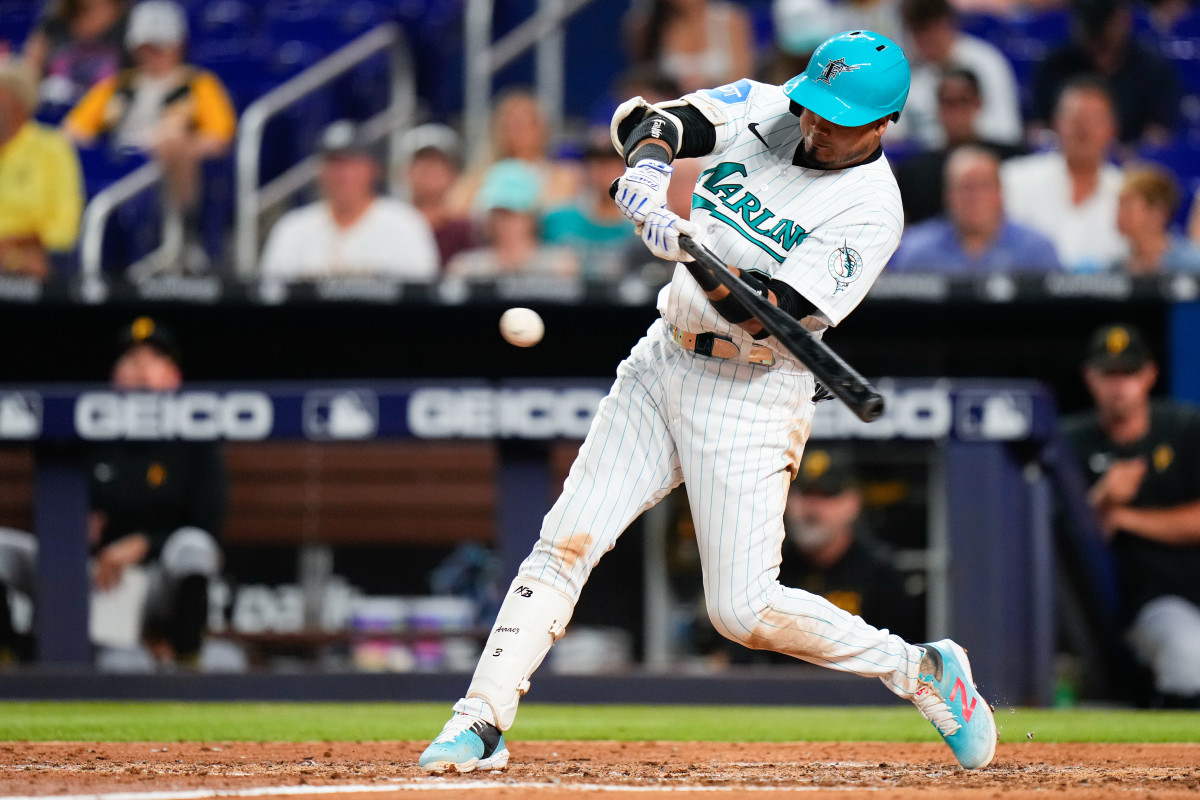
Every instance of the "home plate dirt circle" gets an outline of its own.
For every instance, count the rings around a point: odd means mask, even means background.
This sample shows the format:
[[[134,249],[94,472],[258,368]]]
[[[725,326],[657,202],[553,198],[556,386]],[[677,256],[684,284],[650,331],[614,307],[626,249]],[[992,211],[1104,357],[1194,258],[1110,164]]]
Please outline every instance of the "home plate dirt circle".
[[[872,742],[830,743],[596,742],[516,742],[509,744],[514,758],[506,771],[429,777],[414,766],[424,742],[210,743],[0,743],[0,800],[64,796],[62,800],[197,800],[216,797],[336,798],[340,800],[382,800],[387,797],[480,800],[527,798],[542,800],[565,798],[764,798],[769,791],[795,797],[820,792],[839,798],[987,797],[1008,800],[1054,797],[1082,798],[1137,797],[1161,799],[1200,797],[1200,744],[1083,744],[1001,743],[992,766],[982,771],[961,771],[941,743],[900,744]]]

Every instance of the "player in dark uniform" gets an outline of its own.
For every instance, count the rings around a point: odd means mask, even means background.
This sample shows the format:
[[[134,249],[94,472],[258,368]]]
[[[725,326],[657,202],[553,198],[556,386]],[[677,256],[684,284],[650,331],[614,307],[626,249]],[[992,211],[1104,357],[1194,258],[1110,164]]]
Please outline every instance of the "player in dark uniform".
[[[822,596],[849,613],[871,620],[910,641],[920,640],[923,634],[919,604],[905,591],[903,575],[895,569],[889,549],[872,535],[862,518],[863,495],[849,452],[840,448],[814,448],[806,452],[788,498],[784,519],[789,547],[784,548],[779,578],[782,582]]]
[[[850,451],[843,447],[807,448],[788,496],[784,514],[786,540],[782,548],[779,581],[819,596],[849,613],[867,619],[912,642],[924,636],[920,601],[906,592],[903,574],[895,568],[890,549],[873,535],[862,517],[863,495]],[[794,659],[769,651],[751,651],[708,636],[706,627],[699,628],[696,646],[707,652],[721,653],[733,663],[795,663]]]
[[[1089,499],[1111,544],[1117,570],[1126,638],[1139,659],[1153,671],[1160,702],[1167,706],[1200,707],[1200,408],[1166,400],[1151,401],[1150,396],[1158,371],[1142,333],[1128,325],[1109,325],[1098,330],[1092,338],[1084,366],[1084,379],[1095,402],[1095,410],[1067,418],[1063,427],[1091,484]]]
[[[225,515],[227,483],[222,453],[217,443],[120,441],[93,445],[89,452],[91,507],[88,526],[94,589],[102,594],[120,586],[130,567],[144,566],[147,578],[143,630],[156,656],[163,660],[193,661],[198,655],[207,618],[209,580],[218,574],[222,558],[217,539]],[[121,331],[111,382],[114,390],[176,392],[181,386],[180,351],[171,333],[148,317],[140,317]],[[25,532],[0,530],[0,594],[8,587],[32,595],[37,549],[35,537]],[[0,606],[0,638],[8,634],[6,609]]]

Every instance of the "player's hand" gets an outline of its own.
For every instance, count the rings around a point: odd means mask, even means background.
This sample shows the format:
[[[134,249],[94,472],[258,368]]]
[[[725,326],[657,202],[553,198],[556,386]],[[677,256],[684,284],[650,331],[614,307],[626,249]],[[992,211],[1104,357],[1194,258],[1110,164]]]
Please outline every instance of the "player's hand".
[[[700,230],[698,225],[682,218],[662,207],[658,207],[648,213],[643,224],[638,227],[639,234],[651,253],[660,258],[672,261],[694,261],[693,257],[681,249],[679,242],[680,233],[696,238],[699,234]]]
[[[114,588],[120,584],[126,568],[142,561],[149,551],[149,539],[135,532],[110,543],[100,550],[96,557],[93,578],[96,588],[101,591],[106,591]]]
[[[1132,502],[1138,491],[1147,469],[1146,460],[1139,458],[1116,460],[1091,490],[1089,498],[1093,506],[1098,509],[1105,509],[1116,506],[1124,506]]]
[[[613,197],[618,207],[625,216],[636,224],[642,224],[652,210],[666,205],[666,191],[674,168],[661,161],[653,159],[644,159],[633,166],[627,168],[623,176],[618,179]]]

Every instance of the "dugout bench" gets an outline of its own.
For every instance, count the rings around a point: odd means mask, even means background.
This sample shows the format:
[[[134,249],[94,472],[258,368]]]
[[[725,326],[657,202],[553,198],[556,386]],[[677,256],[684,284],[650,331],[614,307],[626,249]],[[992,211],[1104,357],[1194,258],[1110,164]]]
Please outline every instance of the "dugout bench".
[[[608,382],[539,380],[503,382],[468,381],[238,385],[190,385],[177,395],[117,394],[102,386],[0,386],[0,443],[24,443],[36,452],[0,457],[0,476],[11,476],[34,466],[34,482],[24,496],[33,503],[33,525],[45,556],[39,560],[37,627],[44,664],[88,664],[85,514],[88,504],[80,450],[86,442],[116,438],[226,440],[234,493],[227,540],[292,541],[369,537],[391,542],[492,537],[510,575],[531,547],[569,455],[553,443],[582,438]],[[929,637],[953,636],[968,647],[994,703],[1046,703],[1051,696],[1054,625],[1053,489],[1046,475],[1036,467],[1036,455],[1055,430],[1053,400],[1041,386],[1030,382],[885,380],[877,383],[889,403],[883,418],[867,426],[837,402],[821,403],[814,424],[814,439],[920,441],[930,446]],[[667,622],[660,589],[665,576],[648,547],[646,606],[648,663]],[[282,442],[321,444],[310,448],[282,450]],[[398,463],[393,445],[417,457]],[[340,447],[348,443],[373,444],[368,448]]]

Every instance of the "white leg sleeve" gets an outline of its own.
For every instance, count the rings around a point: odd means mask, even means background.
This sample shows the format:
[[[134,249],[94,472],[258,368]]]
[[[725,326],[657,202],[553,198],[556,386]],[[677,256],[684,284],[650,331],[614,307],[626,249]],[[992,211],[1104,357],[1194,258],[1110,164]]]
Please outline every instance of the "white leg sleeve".
[[[502,731],[509,729],[513,723],[520,697],[528,691],[532,674],[542,662],[551,647],[562,635],[573,612],[574,601],[561,591],[538,581],[518,576],[511,585],[480,658],[466,697],[455,706],[456,711],[488,717],[477,701],[482,700],[491,712],[492,722]]]

